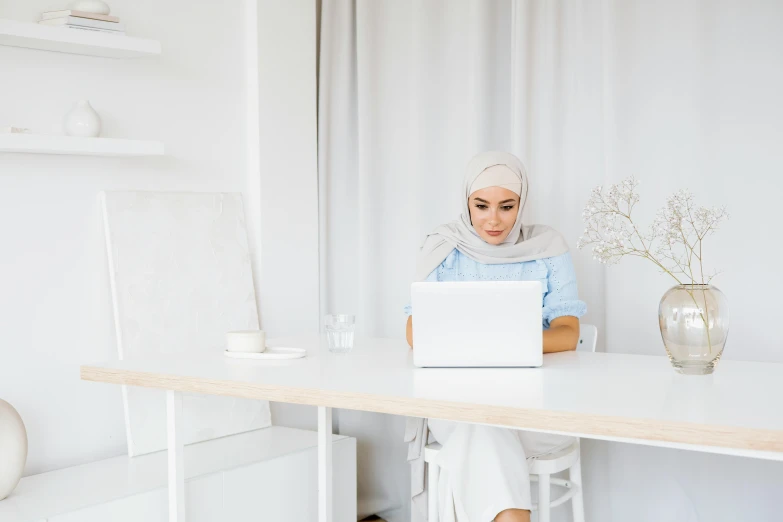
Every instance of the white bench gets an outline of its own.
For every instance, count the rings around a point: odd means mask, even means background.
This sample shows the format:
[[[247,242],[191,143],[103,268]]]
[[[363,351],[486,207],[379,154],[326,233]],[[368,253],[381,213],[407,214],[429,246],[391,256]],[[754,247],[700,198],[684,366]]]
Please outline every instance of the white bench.
[[[274,426],[259,430],[190,445],[185,448],[186,504],[189,522],[221,522],[225,520],[317,520],[317,432]],[[167,453],[164,451],[131,459],[122,456],[23,478],[12,494],[0,503],[0,522],[164,522],[168,521],[167,482]],[[333,435],[334,490],[334,521],[355,522],[356,518],[356,439]]]

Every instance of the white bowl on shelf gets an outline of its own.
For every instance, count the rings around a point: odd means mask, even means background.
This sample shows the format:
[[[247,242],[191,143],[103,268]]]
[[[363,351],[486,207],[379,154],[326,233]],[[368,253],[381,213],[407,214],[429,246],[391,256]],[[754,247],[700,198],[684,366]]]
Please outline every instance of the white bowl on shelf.
[[[77,0],[68,4],[68,8],[72,10],[81,11],[97,14],[107,15],[110,14],[110,6],[105,2],[101,0]]]

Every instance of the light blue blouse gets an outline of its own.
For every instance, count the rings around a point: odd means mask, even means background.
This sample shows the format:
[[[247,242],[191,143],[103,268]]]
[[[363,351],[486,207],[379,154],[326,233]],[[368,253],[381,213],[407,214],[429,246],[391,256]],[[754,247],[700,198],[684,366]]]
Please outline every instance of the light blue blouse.
[[[548,329],[551,321],[562,316],[582,317],[586,312],[586,304],[578,298],[576,275],[570,253],[566,253],[558,256],[531,261],[503,264],[482,264],[471,259],[455,248],[444,261],[424,281],[431,282],[458,281],[541,281],[542,287],[543,328]],[[405,309],[406,315],[411,315],[412,310],[409,304]]]

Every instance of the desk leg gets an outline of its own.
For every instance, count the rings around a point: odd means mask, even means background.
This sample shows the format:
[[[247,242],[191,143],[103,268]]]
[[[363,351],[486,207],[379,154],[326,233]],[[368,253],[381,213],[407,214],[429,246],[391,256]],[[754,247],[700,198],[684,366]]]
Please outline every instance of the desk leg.
[[[184,444],[182,420],[182,392],[167,390],[168,456],[168,486],[169,508],[169,522],[185,522],[185,491],[184,468]]]
[[[332,505],[332,417],[332,409],[327,407],[318,407],[318,503],[319,509],[318,522],[332,522],[333,518]]]

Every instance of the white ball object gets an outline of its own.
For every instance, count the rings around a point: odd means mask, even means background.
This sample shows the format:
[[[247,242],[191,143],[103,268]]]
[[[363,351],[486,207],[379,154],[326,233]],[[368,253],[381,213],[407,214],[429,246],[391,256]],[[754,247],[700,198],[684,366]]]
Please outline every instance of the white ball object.
[[[99,116],[87,100],[80,101],[69,111],[64,120],[64,130],[66,135],[77,137],[99,137],[101,130],[101,121]]]
[[[0,464],[0,501],[7,497],[17,485],[22,475],[26,461],[28,448],[27,436],[24,424],[18,412],[7,402],[0,398]]]
[[[101,0],[78,0],[71,2],[68,6],[69,9],[104,15],[110,14],[110,6],[105,2]]]

